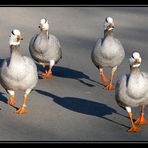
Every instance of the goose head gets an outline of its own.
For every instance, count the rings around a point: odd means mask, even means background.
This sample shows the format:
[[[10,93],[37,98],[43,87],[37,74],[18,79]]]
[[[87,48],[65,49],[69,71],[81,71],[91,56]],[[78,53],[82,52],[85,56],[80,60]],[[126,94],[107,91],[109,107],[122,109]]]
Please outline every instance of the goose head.
[[[42,18],[44,19],[41,19],[38,27],[42,30],[48,30],[49,28],[49,24],[47,18]]]
[[[142,59],[139,52],[133,52],[131,55],[130,59],[129,57],[130,66],[134,68],[135,67],[140,67],[142,60]]]
[[[105,30],[109,31],[114,29],[114,22],[112,17],[106,17],[104,23],[104,30]]]
[[[16,29],[13,29],[11,32],[10,36],[9,37],[9,45],[19,45],[21,40],[23,40],[23,36],[22,38],[20,31]]]

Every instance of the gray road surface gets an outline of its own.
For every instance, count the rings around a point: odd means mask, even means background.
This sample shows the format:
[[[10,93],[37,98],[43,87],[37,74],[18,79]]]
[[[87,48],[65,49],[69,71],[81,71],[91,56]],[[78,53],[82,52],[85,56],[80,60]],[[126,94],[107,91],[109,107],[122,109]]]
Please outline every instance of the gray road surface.
[[[57,7],[0,7],[0,63],[5,58],[10,56],[8,41],[8,37],[12,29],[16,28],[20,30],[24,38],[24,39],[21,43],[22,54],[25,55],[30,56],[28,46],[30,39],[38,30],[38,24],[41,18],[46,17],[49,19],[50,27],[50,32],[58,37],[61,43],[63,52],[63,58],[53,70],[54,75],[52,79],[44,80],[40,79],[36,88],[29,96],[27,104],[28,113],[24,115],[15,114],[15,108],[7,105],[8,96],[3,88],[0,85],[0,118],[0,141],[148,141],[148,126],[143,126],[143,131],[139,133],[128,133],[127,130],[131,125],[127,113],[116,104],[114,96],[114,91],[107,91],[103,89],[104,84],[98,82],[100,79],[97,68],[91,63],[90,55],[97,38],[103,36],[103,22],[105,17],[109,16],[113,17],[115,24],[114,34],[122,43],[126,52],[126,57],[121,66],[118,68],[114,84],[120,76],[126,72],[129,72],[129,66],[128,59],[131,52],[135,50],[139,50],[143,59],[141,69],[144,71],[148,72],[148,8],[140,7]],[[16,100],[18,108],[22,103],[22,92],[17,92]],[[133,109],[134,119],[137,117],[140,112],[140,108]],[[145,116],[148,118],[148,108],[146,108]],[[105,71],[109,77],[109,69]]]

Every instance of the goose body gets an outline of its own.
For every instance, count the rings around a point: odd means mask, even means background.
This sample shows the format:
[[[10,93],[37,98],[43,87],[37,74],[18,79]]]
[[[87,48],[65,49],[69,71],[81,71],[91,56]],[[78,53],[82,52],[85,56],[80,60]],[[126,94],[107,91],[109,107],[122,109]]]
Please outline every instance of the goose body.
[[[140,55],[138,52],[134,52],[130,58],[130,73],[124,75],[117,81],[115,91],[115,97],[117,104],[128,112],[132,126],[128,131],[133,132],[138,132],[142,130],[134,125],[141,125],[148,124],[148,123],[144,117],[144,108],[148,103],[148,73],[140,71],[140,65],[142,60]],[[141,114],[134,123],[132,117],[132,107],[139,107],[137,106],[141,106]]]
[[[108,85],[104,88],[109,90],[114,88],[112,84],[112,82],[116,69],[117,71],[117,68],[122,62],[125,56],[125,52],[123,47],[121,43],[118,39],[113,36],[114,23],[112,18],[111,17],[107,17],[105,20],[104,25],[104,37],[98,39],[94,48],[92,51],[91,56],[92,61],[94,64],[99,70],[100,75],[101,77],[101,81],[104,82],[108,82],[108,81],[103,71],[103,69],[107,67],[110,68],[111,68],[111,72],[110,81]]]
[[[61,48],[59,41],[54,35],[50,34],[48,38],[47,39],[46,31],[43,31],[33,37],[30,42],[30,44],[29,48],[32,58],[39,63],[50,63],[51,60],[54,60],[56,64],[62,57],[62,53]]]
[[[26,102],[27,97],[31,91],[36,85],[38,81],[37,69],[36,65],[32,59],[30,57],[24,56],[21,55],[20,46],[21,35],[19,30],[15,29],[14,29],[11,34],[9,42],[10,46],[10,57],[4,60],[0,72],[0,78],[1,84],[10,96],[9,101],[8,99],[8,104],[13,105],[15,105],[15,92],[18,90],[25,91],[23,104],[22,107],[16,112],[19,113],[23,113],[25,112]]]
[[[142,72],[138,70],[140,69],[135,69],[129,74],[127,74],[123,76],[122,77],[120,80],[119,79],[116,85],[116,99],[119,104],[119,105],[124,107],[126,106],[135,107],[139,106],[143,104],[148,104],[148,87],[146,87],[148,84],[148,73]]]
[[[104,39],[105,38],[98,39],[98,40],[94,49],[92,52],[92,59],[93,63],[97,66],[96,67],[102,68],[107,67],[112,68],[116,66],[119,66],[122,62],[125,56],[124,48],[123,47],[120,41],[112,36],[108,36]]]
[[[20,53],[20,46],[14,46],[12,45],[11,47],[12,53],[10,58],[6,59],[3,63],[1,70],[1,79],[2,85],[3,85],[5,89],[10,90],[21,90],[25,91],[27,89],[31,89],[35,87],[37,83],[38,78],[37,77],[37,69],[35,64],[31,58],[24,56],[23,57]]]
[[[58,62],[62,57],[62,52],[60,43],[58,39],[58,38],[53,35],[49,33],[48,29],[49,27],[48,20],[44,19],[43,18],[40,22],[40,25],[39,25],[41,29],[40,33],[34,35],[30,41],[29,46],[29,50],[31,55],[34,60],[40,64],[42,64],[44,68],[46,64],[49,64],[49,70],[43,74],[43,78],[50,78],[52,75],[52,68],[55,64],[59,63]]]

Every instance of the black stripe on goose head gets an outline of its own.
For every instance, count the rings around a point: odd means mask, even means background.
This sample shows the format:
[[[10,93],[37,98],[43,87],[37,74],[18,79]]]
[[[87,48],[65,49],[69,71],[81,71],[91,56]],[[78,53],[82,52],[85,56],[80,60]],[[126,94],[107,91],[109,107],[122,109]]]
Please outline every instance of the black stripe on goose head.
[[[11,33],[14,35],[15,35],[12,29]]]
[[[48,21],[47,18],[48,17],[44,18],[45,19],[45,23]]]
[[[107,16],[105,20],[108,24],[108,20],[106,19],[108,18]]]
[[[135,52],[134,50],[131,54],[131,56],[134,60],[135,58],[134,57],[134,53],[139,53],[139,51],[137,49]]]

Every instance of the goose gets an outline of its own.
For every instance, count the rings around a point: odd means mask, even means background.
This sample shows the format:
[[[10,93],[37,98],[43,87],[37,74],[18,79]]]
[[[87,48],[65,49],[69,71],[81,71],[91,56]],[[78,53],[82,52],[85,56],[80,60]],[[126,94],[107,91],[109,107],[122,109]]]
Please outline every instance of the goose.
[[[115,89],[115,98],[118,105],[127,111],[128,114],[131,122],[132,127],[127,130],[130,132],[137,132],[141,131],[141,128],[136,127],[136,125],[143,125],[148,124],[148,121],[145,119],[144,114],[144,109],[146,104],[147,106],[148,102],[148,73],[144,72],[143,73],[140,69],[140,67],[142,60],[142,59],[139,52],[135,51],[131,54],[131,55],[129,59],[130,65],[130,72],[129,74],[125,74],[117,81]],[[136,106],[141,106],[141,114],[140,114],[135,122],[133,122],[132,111],[131,107],[138,107]]]
[[[109,84],[108,85],[104,87],[104,89],[109,90],[115,89],[112,83],[114,75],[115,75],[115,70],[116,72],[117,68],[122,62],[125,56],[125,52],[123,47],[120,41],[116,38],[115,39],[113,35],[114,23],[113,18],[109,17],[106,17],[104,23],[104,36],[103,38],[99,38],[96,43],[95,46],[92,51],[91,56],[92,61],[97,68],[98,68],[101,79],[101,82],[109,82]],[[107,67],[110,68],[111,68],[110,81],[107,78],[104,73],[103,69]]]
[[[58,62],[62,57],[62,52],[60,43],[58,39],[58,38],[53,35],[49,33],[49,24],[47,18],[42,18],[44,19],[41,19],[38,27],[40,28],[40,32],[32,37],[29,44],[29,50],[32,57],[37,63],[41,64],[44,69],[47,63],[48,64],[49,62],[49,69],[45,71],[42,75],[43,80],[44,79],[53,77],[52,76],[52,69],[54,65],[58,63]]]
[[[24,91],[23,102],[22,106],[18,109],[15,112],[19,114],[26,113],[26,103],[28,96],[33,88],[35,87],[38,81],[38,77],[36,64],[35,63],[30,57],[24,56],[21,55],[20,41],[23,40],[22,36],[19,30],[17,29],[13,29],[9,37],[10,53],[10,57],[4,60],[0,72],[0,80],[1,84],[6,91],[10,96],[10,97],[8,100],[8,104],[10,105],[14,105],[16,104],[15,97],[15,92],[18,90]]]

